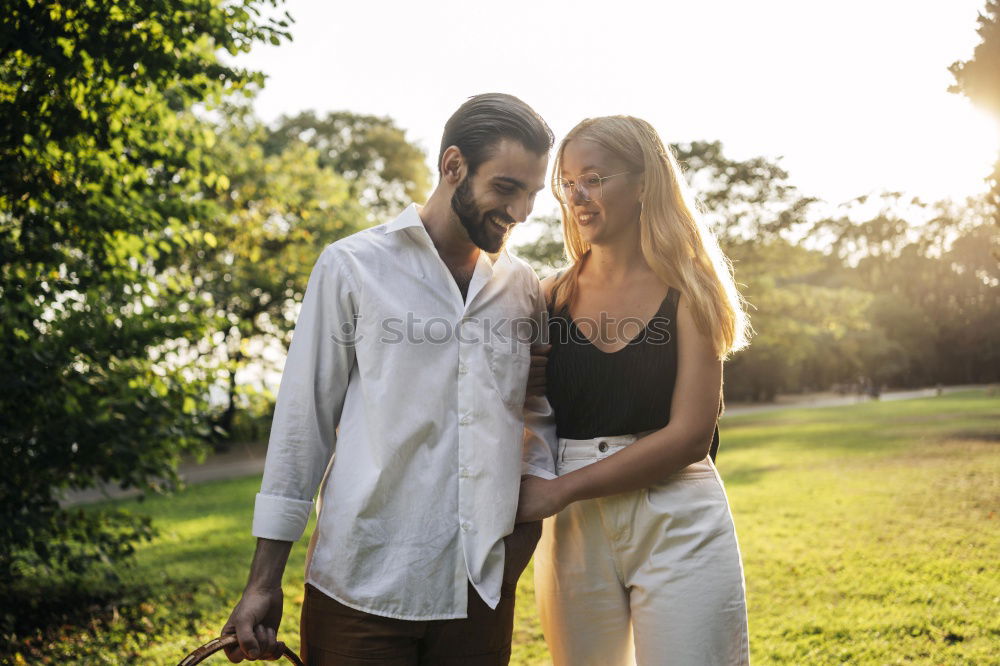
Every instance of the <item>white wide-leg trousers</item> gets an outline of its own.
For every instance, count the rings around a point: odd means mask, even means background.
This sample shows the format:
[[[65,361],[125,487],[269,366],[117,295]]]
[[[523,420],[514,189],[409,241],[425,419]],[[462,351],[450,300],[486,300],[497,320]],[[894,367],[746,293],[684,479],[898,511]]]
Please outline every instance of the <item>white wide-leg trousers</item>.
[[[543,631],[556,666],[739,666],[749,664],[747,619],[743,570],[733,522],[723,485],[712,462],[708,457],[656,485],[637,491],[573,503],[556,516],[546,519],[535,557],[535,590]],[[637,440],[634,435],[584,440],[561,439],[556,471],[561,475],[600,460]]]

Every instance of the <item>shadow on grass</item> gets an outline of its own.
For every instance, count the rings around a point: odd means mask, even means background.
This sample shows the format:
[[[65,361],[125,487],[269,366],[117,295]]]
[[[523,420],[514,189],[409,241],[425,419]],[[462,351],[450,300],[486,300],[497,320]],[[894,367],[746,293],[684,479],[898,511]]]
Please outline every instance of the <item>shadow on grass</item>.
[[[259,476],[188,487],[172,495],[98,503],[85,510],[94,510],[110,505],[151,516],[157,533],[150,542],[138,544],[132,560],[116,569],[72,577],[57,577],[43,573],[24,577],[31,583],[0,595],[0,664],[68,663],[79,664],[114,663],[145,663],[150,646],[172,639],[204,633],[205,614],[227,604],[245,577],[254,542],[249,532],[254,493],[260,482]]]
[[[191,583],[160,585],[95,576],[87,580],[77,579],[47,581],[28,587],[5,591],[2,639],[0,643],[0,662],[13,664],[34,663],[107,663],[109,656],[117,663],[134,663],[149,644],[170,633],[195,633],[200,615],[193,602],[196,587]]]
[[[768,466],[727,468],[723,477],[725,486],[754,484],[762,480],[765,475],[784,469],[782,465],[772,465]]]
[[[949,439],[968,442],[974,442],[988,444],[1000,444],[1000,431],[987,431],[972,430],[968,431],[962,431],[954,433]]]

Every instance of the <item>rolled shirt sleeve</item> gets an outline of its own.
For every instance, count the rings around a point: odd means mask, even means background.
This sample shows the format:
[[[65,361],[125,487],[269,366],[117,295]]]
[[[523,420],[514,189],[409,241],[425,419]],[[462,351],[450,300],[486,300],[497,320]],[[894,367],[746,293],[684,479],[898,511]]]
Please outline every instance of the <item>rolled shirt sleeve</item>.
[[[548,479],[556,479],[555,466],[558,443],[553,410],[546,397],[531,397],[525,402],[524,415],[525,423],[522,456],[522,475],[530,475]]]
[[[282,376],[269,441],[261,490],[256,497],[252,530],[255,537],[294,542],[301,538],[308,520],[315,494],[335,449],[336,429],[342,410],[350,374],[355,361],[356,292],[344,257],[332,246],[328,246],[315,264],[309,279]]]

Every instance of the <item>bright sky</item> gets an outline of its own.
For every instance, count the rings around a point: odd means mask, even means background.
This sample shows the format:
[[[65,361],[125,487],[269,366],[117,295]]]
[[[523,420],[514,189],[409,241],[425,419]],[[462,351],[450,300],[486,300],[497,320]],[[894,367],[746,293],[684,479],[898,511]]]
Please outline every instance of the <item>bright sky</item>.
[[[238,61],[270,76],[256,108],[267,121],[303,110],[344,110],[392,117],[435,160],[444,120],[470,95],[489,91],[512,92],[533,106],[551,125],[558,139],[583,117],[619,113],[641,116],[657,127],[665,141],[720,140],[731,157],[777,156],[802,192],[836,203],[877,190],[899,190],[926,198],[962,197],[985,190],[983,180],[1000,148],[998,122],[945,89],[953,81],[947,66],[968,58],[978,40],[975,20],[986,0],[844,0],[834,3],[799,0],[636,1],[608,0],[476,2],[472,0],[339,2],[289,0],[285,6],[296,20],[292,43],[258,48]],[[555,201],[549,196],[537,202],[535,214],[553,213]]]

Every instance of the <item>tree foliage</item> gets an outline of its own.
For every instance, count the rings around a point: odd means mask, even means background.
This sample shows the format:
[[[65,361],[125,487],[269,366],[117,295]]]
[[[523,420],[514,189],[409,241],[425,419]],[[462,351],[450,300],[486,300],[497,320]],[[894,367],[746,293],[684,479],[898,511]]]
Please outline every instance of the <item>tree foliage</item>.
[[[127,555],[135,538],[148,534],[148,524],[131,516],[60,510],[60,493],[106,481],[149,490],[173,483],[173,466],[182,451],[195,449],[206,428],[206,377],[170,349],[175,340],[200,336],[204,327],[189,305],[184,276],[163,280],[162,269],[174,254],[212,241],[194,222],[210,216],[213,204],[201,195],[215,168],[208,153],[215,136],[191,110],[260,82],[259,76],[221,63],[215,55],[221,48],[235,55],[261,40],[280,41],[286,21],[259,18],[261,7],[272,2],[203,0],[45,2],[28,0],[8,6],[0,17],[0,241],[0,372],[6,378],[0,393],[0,462],[5,470],[0,486],[0,586],[9,584],[37,565],[61,565],[80,570],[87,562]]]
[[[343,111],[329,113],[320,117],[310,110],[294,116],[281,118],[265,143],[268,154],[280,154],[290,143],[303,142],[316,151],[319,166],[330,169],[343,177],[348,184],[350,196],[372,211],[376,220],[381,221],[398,213],[411,202],[423,200],[429,190],[431,177],[424,152],[406,139],[404,130],[397,127],[392,119]]]
[[[286,350],[312,266],[325,245],[367,226],[367,212],[352,195],[350,183],[329,167],[324,167],[316,149],[295,138],[273,143],[273,131],[254,117],[249,106],[227,105],[216,127],[217,141],[211,152],[225,172],[204,195],[216,198],[215,214],[199,224],[216,240],[212,246],[199,245],[180,252],[168,273],[174,276],[191,276],[189,299],[197,304],[206,322],[205,336],[192,343],[192,354],[201,356],[227,395],[217,424],[230,435],[238,410],[249,407],[256,395],[261,410],[267,413],[270,401],[262,381],[249,381],[248,374],[259,378],[276,365],[266,352]]]
[[[987,0],[985,12],[979,15],[977,32],[982,41],[975,47],[971,60],[952,63],[949,69],[956,81],[949,89],[950,92],[963,94],[977,105],[989,111],[1000,121],[1000,0]],[[993,207],[997,225],[1000,226],[1000,156],[988,178],[991,185],[990,194],[990,202]],[[1000,251],[994,254],[1000,262]]]
[[[721,240],[754,239],[763,240],[791,230],[803,222],[804,211],[816,200],[801,195],[788,180],[788,173],[776,162],[760,157],[743,160],[735,160],[726,156],[719,141],[695,141],[684,144],[672,144],[672,149],[698,199],[707,223]]]
[[[1000,0],[988,0],[985,7],[985,13],[979,14],[977,32],[982,41],[975,47],[971,60],[954,62],[949,68],[955,79],[955,83],[949,88],[950,92],[963,94],[976,103],[1000,118]]]

